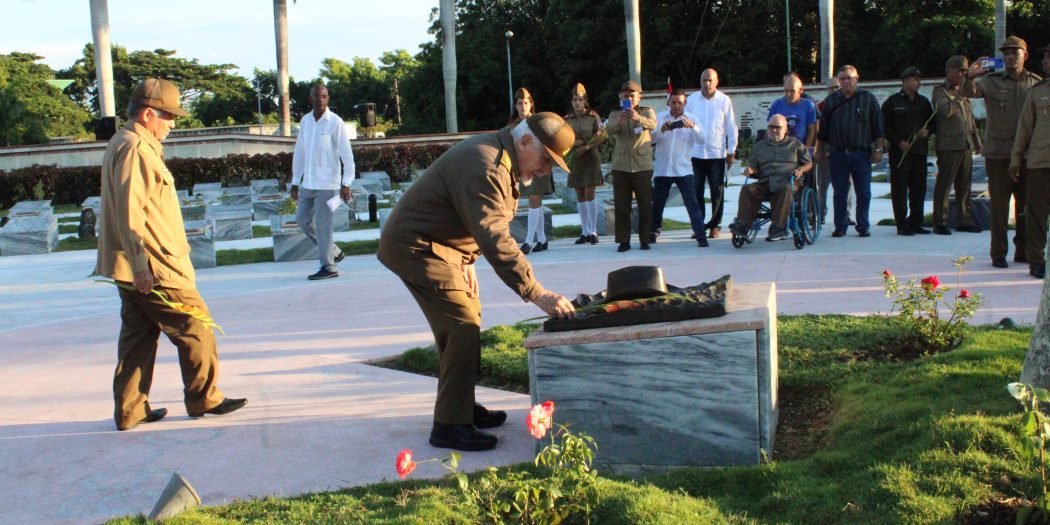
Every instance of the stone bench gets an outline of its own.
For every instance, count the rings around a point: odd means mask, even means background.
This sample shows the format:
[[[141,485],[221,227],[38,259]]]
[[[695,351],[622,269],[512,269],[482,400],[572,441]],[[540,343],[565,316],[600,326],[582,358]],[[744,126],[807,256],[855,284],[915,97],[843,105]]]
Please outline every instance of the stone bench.
[[[526,206],[519,206],[518,210],[510,224],[510,232],[512,236],[519,244],[524,242],[527,233],[529,208]],[[541,206],[543,217],[543,226],[546,237],[549,241],[553,239],[553,231],[552,210],[545,206]]]
[[[686,466],[754,465],[760,463],[773,449],[778,412],[777,395],[778,377],[776,300],[774,283],[738,285],[730,290],[727,315],[715,318],[549,333],[539,329],[523,342],[528,352],[531,400],[534,405],[551,399],[556,403],[555,420],[594,437],[598,446],[594,462],[596,468],[630,476],[651,474]]]

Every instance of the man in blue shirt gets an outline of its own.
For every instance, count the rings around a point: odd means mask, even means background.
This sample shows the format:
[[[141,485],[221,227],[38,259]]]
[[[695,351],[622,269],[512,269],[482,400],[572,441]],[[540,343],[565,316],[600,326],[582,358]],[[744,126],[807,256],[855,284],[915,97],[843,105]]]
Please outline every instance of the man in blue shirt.
[[[785,96],[774,101],[769,109],[769,119],[778,114],[784,116],[787,121],[788,129],[788,136],[794,137],[808,148],[812,148],[816,138],[816,127],[817,121],[816,106],[811,99],[802,97],[802,82],[796,73],[792,72],[784,75],[784,86]]]

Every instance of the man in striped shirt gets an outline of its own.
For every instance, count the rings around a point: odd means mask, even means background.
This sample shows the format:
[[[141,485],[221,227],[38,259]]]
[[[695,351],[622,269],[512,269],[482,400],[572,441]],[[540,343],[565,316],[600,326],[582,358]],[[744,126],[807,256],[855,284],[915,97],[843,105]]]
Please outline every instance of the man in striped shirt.
[[[848,223],[846,208],[847,195],[852,181],[857,196],[856,217],[856,231],[860,237],[870,237],[869,208],[871,197],[871,164],[881,162],[884,138],[884,131],[881,110],[875,97],[871,92],[858,88],[859,75],[852,65],[844,65],[837,71],[840,89],[828,96],[820,122],[818,138],[818,162],[828,157],[834,191],[834,217],[835,227],[832,237],[841,237],[845,235]]]

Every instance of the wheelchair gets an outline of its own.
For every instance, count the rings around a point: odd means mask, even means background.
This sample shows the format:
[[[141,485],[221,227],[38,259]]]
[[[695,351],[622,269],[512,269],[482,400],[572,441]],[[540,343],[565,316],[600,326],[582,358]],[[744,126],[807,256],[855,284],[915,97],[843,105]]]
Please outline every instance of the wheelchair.
[[[815,187],[815,177],[810,174],[805,174],[801,190],[796,187],[796,177],[792,175],[791,180],[792,196],[791,209],[788,216],[787,230],[796,249],[800,250],[806,246],[814,244],[821,234],[821,213],[819,200]],[[754,221],[746,235],[739,235],[733,231],[731,242],[736,249],[753,242],[761,229],[772,221],[772,208],[768,201],[764,201],[761,205]]]

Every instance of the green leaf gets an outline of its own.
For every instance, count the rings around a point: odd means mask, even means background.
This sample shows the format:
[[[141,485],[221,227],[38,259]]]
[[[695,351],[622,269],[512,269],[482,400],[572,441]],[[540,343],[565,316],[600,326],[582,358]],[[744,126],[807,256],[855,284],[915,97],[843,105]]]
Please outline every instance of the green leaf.
[[[449,463],[450,467],[454,470],[458,468],[458,464],[461,458],[460,454],[456,452],[451,452],[449,458]]]
[[[469,481],[467,475],[463,473],[457,473],[456,476],[459,488],[463,492],[467,492],[469,485]]]

